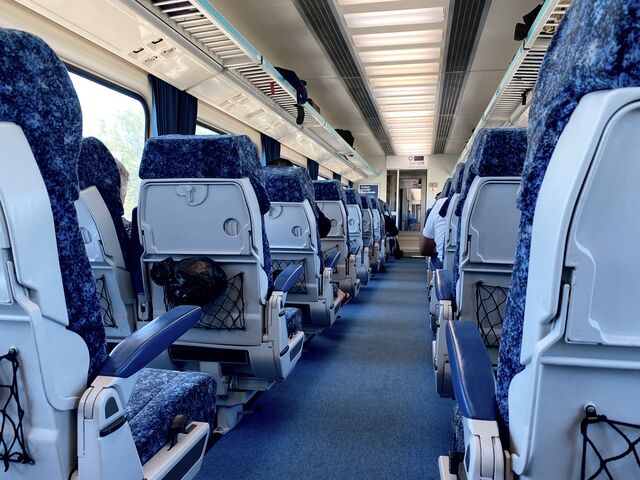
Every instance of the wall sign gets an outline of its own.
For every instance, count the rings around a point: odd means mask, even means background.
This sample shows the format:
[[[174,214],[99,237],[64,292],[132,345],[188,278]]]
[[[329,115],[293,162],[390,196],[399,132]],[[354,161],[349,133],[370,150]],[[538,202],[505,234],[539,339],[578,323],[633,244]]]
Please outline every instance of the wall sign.
[[[362,194],[367,194],[371,195],[375,198],[378,199],[379,193],[379,184],[360,184],[359,187],[359,193]]]

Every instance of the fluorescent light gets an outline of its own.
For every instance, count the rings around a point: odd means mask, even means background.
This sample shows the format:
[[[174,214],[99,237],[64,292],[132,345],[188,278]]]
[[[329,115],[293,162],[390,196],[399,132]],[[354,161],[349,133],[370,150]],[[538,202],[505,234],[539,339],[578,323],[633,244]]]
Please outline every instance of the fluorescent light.
[[[409,119],[390,119],[386,120],[386,124],[389,129],[408,128],[418,128],[432,125],[433,118],[421,121],[417,121]]]
[[[359,51],[359,55],[363,63],[374,63],[397,62],[432,60],[440,58],[441,50],[439,47],[431,47],[429,48],[397,49],[385,50],[363,51]]]
[[[421,103],[435,103],[436,99],[436,95],[417,95],[409,97],[382,97],[377,99],[378,104],[383,108],[383,106],[394,105],[410,104]]]
[[[365,66],[365,71],[369,76],[384,75],[422,74],[435,73],[439,71],[440,65],[436,62],[432,62],[428,63],[414,63],[402,64],[380,65],[371,65]]]
[[[410,104],[388,105],[383,105],[379,107],[382,112],[404,111],[411,110],[433,110],[435,107],[435,102],[431,102],[429,103],[416,103]]]
[[[434,110],[419,110],[409,111],[403,110],[405,111],[399,111],[383,112],[383,116],[386,118],[402,118],[409,117],[416,118],[431,117],[435,114]]]
[[[434,43],[438,43],[442,41],[443,37],[443,29],[434,29],[432,30],[426,30],[402,32],[387,32],[381,33],[359,34],[353,35],[353,40],[355,45],[360,48],[367,47],[374,47]]]
[[[371,84],[375,87],[393,86],[412,85],[418,85],[437,84],[438,80],[438,75],[414,75],[412,76],[380,77],[371,77]]]
[[[440,22],[444,21],[444,11],[443,7],[391,10],[370,12],[348,13],[344,15],[345,22],[349,28],[364,28],[390,26],[419,24]]]
[[[436,86],[401,86],[397,87],[381,87],[373,89],[376,97],[393,97],[404,96],[427,95],[434,95],[436,92]]]
[[[428,134],[433,132],[433,128],[425,128],[421,129],[417,128],[410,128],[408,129],[389,129],[391,136],[396,136],[409,135]]]

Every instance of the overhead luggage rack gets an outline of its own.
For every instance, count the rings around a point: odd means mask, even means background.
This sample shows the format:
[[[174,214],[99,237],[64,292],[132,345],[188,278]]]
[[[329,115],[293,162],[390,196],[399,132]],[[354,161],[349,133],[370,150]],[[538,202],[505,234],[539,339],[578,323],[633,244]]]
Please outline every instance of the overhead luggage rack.
[[[206,0],[137,0],[137,2],[166,23],[170,27],[203,52],[223,69],[252,89],[261,100],[267,100],[274,105],[287,117],[294,120],[297,116],[297,91],[286,81],[269,61],[256,49]],[[360,175],[365,177],[376,174],[375,170],[344,140],[313,106],[304,103],[305,119],[301,127],[304,132]]]
[[[571,3],[571,0],[547,0],[542,7],[526,39],[522,42],[501,82],[488,105],[474,131],[474,135],[485,127],[500,127],[514,125],[527,110],[538,76],[541,65],[551,40]],[[465,159],[475,136],[472,136],[460,158]]]

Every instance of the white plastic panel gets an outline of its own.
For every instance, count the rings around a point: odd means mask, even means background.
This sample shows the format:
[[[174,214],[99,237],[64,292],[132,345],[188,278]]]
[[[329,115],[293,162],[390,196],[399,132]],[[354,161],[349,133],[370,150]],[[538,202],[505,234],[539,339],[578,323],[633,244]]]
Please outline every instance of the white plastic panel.
[[[304,205],[299,203],[294,203],[272,202],[270,212],[265,216],[267,235],[271,249],[285,249],[308,250],[312,250],[312,234],[311,223]]]
[[[640,147],[640,102],[620,112],[609,122],[593,158],[590,169],[574,214],[566,256],[566,264],[574,269],[571,303],[568,324],[567,337],[570,341],[635,346],[640,346],[640,324],[637,320],[638,299],[640,295],[640,284],[637,280],[640,264],[636,240],[640,237],[640,223],[637,218],[640,207],[640,196],[636,195],[640,169],[638,154]]]
[[[186,180],[181,183],[170,181],[147,181],[142,183],[139,214],[142,239],[146,254],[171,254],[177,252],[187,255],[213,254],[222,255],[252,255],[251,214],[240,183],[244,180],[233,181],[229,180]]]
[[[362,235],[362,231],[363,223],[362,214],[360,208],[356,205],[347,205],[348,217],[348,230],[351,235]]]
[[[345,235],[346,211],[342,202],[338,201],[317,201],[316,203],[319,209],[323,212],[325,216],[331,220],[331,229],[327,237],[344,237]]]
[[[520,212],[517,208],[516,201],[517,192],[520,184],[519,179],[496,178],[486,177],[482,178],[478,177],[471,186],[468,199],[471,207],[468,229],[464,225],[461,234],[468,235],[468,257],[470,262],[479,263],[513,264],[520,217]],[[466,208],[464,214],[468,212]]]

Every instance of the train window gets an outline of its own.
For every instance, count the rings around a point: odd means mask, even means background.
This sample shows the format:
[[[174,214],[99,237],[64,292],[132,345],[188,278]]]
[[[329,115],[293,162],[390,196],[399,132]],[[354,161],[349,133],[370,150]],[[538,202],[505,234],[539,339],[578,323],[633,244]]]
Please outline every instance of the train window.
[[[138,172],[146,137],[148,117],[146,105],[141,97],[133,93],[108,84],[102,80],[94,79],[82,73],[71,71],[70,76],[75,88],[81,105],[83,120],[83,136],[93,136],[101,140],[109,149],[114,156],[125,166],[129,173],[129,178],[124,207],[126,218],[131,219],[131,211],[137,206],[140,183]]]
[[[317,180],[329,180],[329,179],[320,175],[318,175]]]
[[[205,124],[201,123],[197,123],[196,128],[195,134],[198,135],[219,135],[224,133],[222,132],[217,130]]]

